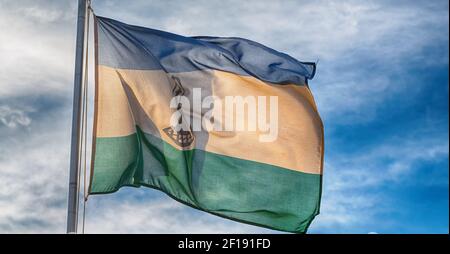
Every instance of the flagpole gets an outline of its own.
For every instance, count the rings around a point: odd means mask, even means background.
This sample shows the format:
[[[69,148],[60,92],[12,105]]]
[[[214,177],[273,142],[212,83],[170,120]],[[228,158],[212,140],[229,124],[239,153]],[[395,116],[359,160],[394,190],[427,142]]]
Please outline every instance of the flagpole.
[[[78,0],[77,34],[76,43],[75,68],[74,77],[74,86],[73,107],[72,122],[71,145],[69,187],[68,204],[67,225],[67,233],[77,233],[78,215],[79,193],[78,194],[79,186],[79,155],[80,129],[81,107],[81,99],[84,63],[83,65],[85,33],[85,25],[87,6],[87,0]]]

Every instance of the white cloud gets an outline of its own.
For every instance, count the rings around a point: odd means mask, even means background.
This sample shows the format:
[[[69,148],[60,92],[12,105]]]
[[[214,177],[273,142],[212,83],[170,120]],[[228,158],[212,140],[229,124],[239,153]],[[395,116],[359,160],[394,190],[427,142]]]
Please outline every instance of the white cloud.
[[[262,229],[257,227],[227,220],[199,211],[194,210],[164,196],[148,199],[142,199],[136,200],[129,195],[120,200],[112,199],[109,197],[91,196],[87,206],[88,211],[87,216],[85,231],[89,233],[109,233],[113,232],[142,233],[248,233],[267,233],[272,231]],[[141,192],[141,195],[150,195],[153,190],[148,190],[144,191],[135,189],[134,192]]]
[[[10,107],[7,105],[0,105],[0,122],[2,123],[6,126],[10,128],[15,128],[20,125],[21,126],[25,126],[25,127],[30,125],[31,121],[30,117],[28,117],[27,112],[28,111],[18,109],[14,109]]]
[[[5,1],[0,3],[0,53],[1,57],[0,64],[0,97],[8,97],[30,95],[38,93],[45,94],[60,94],[70,91],[71,86],[74,60],[75,16],[74,2],[56,2],[49,4],[32,1],[25,2],[21,1]]]
[[[389,182],[408,181],[406,177],[416,169],[416,164],[426,162],[430,163],[441,161],[448,157],[449,146],[448,141],[442,140],[440,136],[432,137],[419,138],[415,140],[410,140],[404,137],[391,140],[384,140],[369,150],[364,149],[356,154],[350,154],[344,158],[333,158],[328,166],[334,177],[327,187],[332,191],[347,188],[356,189],[377,186],[384,183]],[[421,179],[423,184],[425,179]],[[339,172],[333,172],[334,169]],[[444,180],[441,184],[445,184]]]
[[[68,121],[61,121],[52,117],[43,117],[34,123],[30,131],[24,132],[17,127],[8,138],[1,139],[0,154],[0,232],[5,233],[19,232],[23,233],[34,232],[63,232],[64,227],[67,178],[68,158],[68,139],[69,135],[66,131]],[[51,126],[45,123],[52,122]]]

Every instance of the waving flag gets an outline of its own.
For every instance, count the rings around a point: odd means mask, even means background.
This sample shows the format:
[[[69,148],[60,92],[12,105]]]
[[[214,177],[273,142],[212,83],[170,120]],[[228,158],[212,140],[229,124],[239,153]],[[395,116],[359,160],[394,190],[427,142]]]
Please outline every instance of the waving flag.
[[[323,126],[308,84],[315,72],[315,64],[300,62],[289,56],[252,41],[240,38],[200,37],[187,37],[152,29],[128,25],[108,18],[96,17],[95,27],[96,47],[96,90],[94,126],[93,161],[89,194],[99,194],[115,192],[123,186],[145,186],[160,190],[182,203],[222,217],[278,230],[301,233],[305,232],[315,216],[319,213],[324,149]]]

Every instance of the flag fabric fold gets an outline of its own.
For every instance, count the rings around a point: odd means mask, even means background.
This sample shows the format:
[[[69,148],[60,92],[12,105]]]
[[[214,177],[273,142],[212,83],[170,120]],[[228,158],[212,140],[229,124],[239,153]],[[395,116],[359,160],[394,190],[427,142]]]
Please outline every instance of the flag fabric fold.
[[[152,29],[129,25],[110,19],[96,16],[95,21],[96,71],[96,85],[92,168],[89,194],[113,193],[124,186],[145,186],[160,190],[177,200],[192,207],[223,217],[246,223],[289,232],[304,233],[319,211],[321,192],[324,147],[323,126],[307,81],[314,77],[316,65],[312,63],[301,62],[287,55],[250,40],[240,38],[200,37],[187,37]],[[221,130],[200,128],[200,130],[174,130],[171,126],[171,119],[176,109],[169,107],[175,96],[185,96],[192,107],[190,111],[179,109],[182,117],[189,117],[191,126],[202,127],[204,116],[213,112],[203,107],[195,107],[195,99],[205,102],[210,97],[226,102],[230,96],[246,98],[244,112],[250,112],[251,99],[257,102],[259,112],[262,98],[267,98],[267,103],[277,103],[277,128],[276,139],[261,143],[261,136],[268,130]],[[218,114],[213,120],[218,126],[229,121],[236,126],[238,117]],[[245,126],[260,126],[259,118],[244,119]],[[267,113],[265,120],[271,119],[275,116]]]

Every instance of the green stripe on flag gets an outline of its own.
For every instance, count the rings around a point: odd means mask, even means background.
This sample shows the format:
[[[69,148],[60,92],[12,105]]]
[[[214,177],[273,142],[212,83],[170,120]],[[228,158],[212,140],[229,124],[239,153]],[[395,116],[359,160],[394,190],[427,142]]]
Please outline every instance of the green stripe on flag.
[[[185,151],[176,149],[164,141],[152,135],[143,133],[138,129],[138,133],[123,137],[97,138],[93,177],[91,185],[90,194],[98,194],[116,192],[121,186],[145,186],[161,190],[173,198],[190,206],[224,217],[251,224],[289,232],[304,233],[313,219],[319,212],[322,176],[318,174],[309,174],[262,163],[225,156],[197,149]]]

